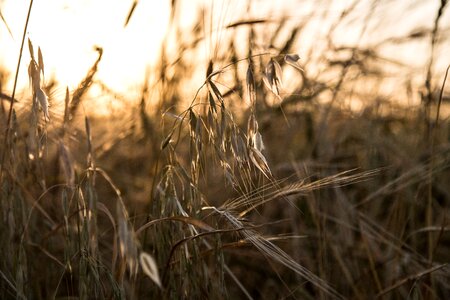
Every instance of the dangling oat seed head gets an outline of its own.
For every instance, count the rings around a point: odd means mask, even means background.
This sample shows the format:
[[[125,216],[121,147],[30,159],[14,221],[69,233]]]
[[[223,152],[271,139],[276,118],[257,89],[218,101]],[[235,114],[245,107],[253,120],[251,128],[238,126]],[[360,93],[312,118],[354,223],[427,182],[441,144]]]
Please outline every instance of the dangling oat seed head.
[[[48,98],[44,91],[40,88],[38,90],[37,88],[36,95],[37,99],[42,109],[46,121],[50,121],[49,112],[49,107]]]
[[[262,153],[259,150],[254,147],[250,147],[249,150],[249,154],[250,158],[253,163],[263,174],[263,175],[269,179],[271,179],[271,175],[272,175],[266,159]]]
[[[247,130],[247,139],[248,145],[249,147],[253,147],[254,145],[253,141],[255,136],[258,131],[258,123],[255,116],[253,112],[252,112],[249,117],[248,121]]]
[[[34,59],[35,61],[34,54],[34,49],[31,41],[28,37],[28,43],[30,55],[33,61]]]
[[[254,138],[253,143],[255,148],[260,151],[263,151],[265,148],[262,138],[262,135],[258,132],[254,135],[253,140]]]
[[[274,93],[275,96],[281,100],[282,100],[280,94],[280,90],[282,87],[281,76],[282,78],[282,70],[280,65],[279,64],[275,59],[271,58],[265,69],[265,73],[263,79],[264,82],[267,88]]]
[[[32,88],[34,93],[37,93],[37,91],[40,87],[40,82],[39,67],[34,59],[32,59],[28,68],[29,81],[30,81]]]
[[[256,92],[255,83],[251,61],[248,66],[246,77],[246,82],[249,100],[251,106],[254,107],[256,102]]]
[[[40,47],[38,47],[38,63],[39,71],[42,72],[43,77],[45,76],[44,71],[44,64],[43,57]]]

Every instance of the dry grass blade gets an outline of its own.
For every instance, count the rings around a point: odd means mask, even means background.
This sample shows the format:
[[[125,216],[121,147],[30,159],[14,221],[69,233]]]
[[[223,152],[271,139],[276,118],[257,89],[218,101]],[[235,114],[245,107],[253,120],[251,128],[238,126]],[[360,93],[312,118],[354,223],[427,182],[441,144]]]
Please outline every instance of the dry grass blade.
[[[107,216],[110,221],[113,228],[113,234],[112,255],[112,261],[111,265],[112,273],[116,275],[116,266],[118,254],[117,243],[118,238],[116,224],[115,220],[111,212],[110,211],[103,203],[99,202],[97,205],[98,210],[102,212]]]
[[[358,207],[368,203],[373,200],[382,195],[384,195],[402,190],[426,179],[431,173],[436,173],[448,169],[450,166],[450,160],[445,157],[445,153],[441,154],[435,153],[433,168],[431,168],[432,165],[430,161],[427,161],[425,165],[421,164],[417,165],[406,171],[371,193],[354,206]]]
[[[191,217],[181,216],[172,216],[174,217],[169,217],[157,219],[149,222],[143,225],[138,229],[136,231],[136,235],[138,235],[143,231],[156,224],[159,223],[167,221],[175,221],[182,222],[187,224],[192,225],[206,231],[211,231],[215,230],[215,229],[204,222],[200,220]]]
[[[222,107],[224,106],[224,102],[222,93],[220,91],[216,85],[215,83],[210,80],[208,80],[208,87],[209,87],[211,92],[214,94],[219,101]]]
[[[5,100],[10,101],[12,100],[11,96],[4,93],[0,92],[0,99],[4,99]],[[20,102],[16,99],[14,99],[14,102],[17,102],[15,103]]]
[[[126,20],[124,24],[124,26],[125,28],[128,24],[133,14],[138,3],[138,1],[136,0],[132,3],[132,5],[127,16]]]
[[[227,202],[223,206],[224,209],[235,211],[242,211],[239,215],[241,217],[245,216],[251,211],[264,204],[279,199],[284,199],[291,195],[302,194],[306,194],[312,191],[328,187],[336,187],[348,185],[367,180],[378,173],[378,170],[369,171],[353,174],[354,170],[349,170],[321,179],[311,182],[307,182],[303,180],[280,188],[280,183],[274,180],[269,184],[258,189],[249,194]]]
[[[93,81],[93,79],[98,70],[98,66],[102,58],[103,53],[103,49],[100,47],[96,47],[95,49],[98,53],[98,57],[96,61],[92,66],[85,77],[79,85],[77,89],[74,91],[70,105],[70,117],[73,118],[84,95],[86,94],[90,87]]]
[[[0,270],[0,274],[3,279],[14,292],[15,293],[17,294],[17,290],[15,286],[14,285],[3,272],[3,271]]]
[[[443,79],[437,106],[437,108],[435,120],[435,127],[433,127],[433,141],[434,139],[434,134],[438,126],[440,114],[441,107],[444,94],[445,87],[449,71],[450,71],[450,65],[448,65]]]
[[[0,9],[0,17],[3,22],[4,23],[6,27],[8,32],[13,39],[14,39],[13,35],[10,28],[5,19]]]
[[[242,222],[236,217],[228,211],[223,211],[213,208],[218,213],[223,216],[236,228],[242,230],[240,231],[244,238],[249,241],[263,254],[267,257],[281,264],[290,269],[302,277],[310,282],[319,289],[336,299],[343,299],[345,298],[336,291],[324,281],[304,267],[299,264],[280,248],[268,240],[262,237],[259,233],[254,230],[246,229]]]
[[[30,241],[29,245],[38,249],[39,250],[53,261],[61,267],[63,268],[66,266],[60,261],[59,261],[57,257],[56,257],[47,250],[40,245],[39,245],[35,243],[31,243]]]
[[[376,295],[376,299],[384,296],[390,292],[396,289],[409,282],[413,282],[418,280],[427,275],[437,271],[448,266],[448,264],[442,264],[430,268],[421,272],[414,274],[402,279],[395,283],[393,285],[386,288],[380,292]]]
[[[270,22],[270,20],[264,19],[254,19],[252,20],[244,20],[235,22],[230,24],[225,27],[228,28],[232,28],[241,26],[246,25],[250,25],[261,24],[265,23]]]

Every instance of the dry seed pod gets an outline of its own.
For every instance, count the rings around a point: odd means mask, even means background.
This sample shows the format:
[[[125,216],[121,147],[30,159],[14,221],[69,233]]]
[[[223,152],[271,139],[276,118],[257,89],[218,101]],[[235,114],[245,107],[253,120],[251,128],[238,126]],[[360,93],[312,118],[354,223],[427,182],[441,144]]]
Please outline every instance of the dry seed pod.
[[[270,180],[271,172],[266,159],[262,153],[257,149],[253,147],[249,147],[249,155],[251,160],[256,167]]]
[[[257,121],[254,113],[251,113],[248,120],[248,133],[249,135],[253,135],[257,132],[259,128],[258,123]]]
[[[282,80],[281,82],[282,74],[282,69],[280,65],[277,60],[273,59],[272,60],[273,66],[274,64],[276,78],[280,86],[281,88],[282,86]]]
[[[34,59],[35,61],[34,56],[34,49],[31,41],[28,37],[28,43],[30,55],[33,61]]]
[[[162,288],[161,282],[159,274],[157,265],[153,257],[149,254],[145,252],[141,252],[139,259],[140,260],[140,264],[145,274],[150,277],[151,280],[157,284],[159,288]]]
[[[267,88],[271,91],[281,100],[280,94],[280,90],[282,87],[281,79],[282,73],[281,67],[277,61],[272,58],[267,65],[265,69],[265,75],[263,78],[263,80]]]
[[[36,96],[44,114],[45,120],[48,121],[50,120],[49,113],[49,109],[48,98],[44,91],[43,90],[39,88],[36,92]]]
[[[42,72],[43,77],[45,75],[44,72],[44,64],[43,57],[40,47],[38,49],[38,59],[39,71]]]
[[[249,101],[252,106],[254,106],[256,102],[256,93],[255,82],[251,63],[249,63],[246,76],[246,83],[249,97]]]
[[[254,114],[252,113],[251,113],[248,120],[247,131],[248,145],[250,146],[254,146],[253,141],[254,137],[258,131],[258,123]]]
[[[208,98],[211,110],[215,113],[217,112],[216,104],[212,95],[210,91],[208,91]]]
[[[254,146],[257,150],[262,151],[266,148],[265,147],[262,139],[262,135],[258,132],[254,135],[253,142]]]
[[[34,93],[37,93],[37,90],[40,89],[40,82],[39,67],[35,61],[36,60],[32,59],[28,68],[28,73],[32,88]]]

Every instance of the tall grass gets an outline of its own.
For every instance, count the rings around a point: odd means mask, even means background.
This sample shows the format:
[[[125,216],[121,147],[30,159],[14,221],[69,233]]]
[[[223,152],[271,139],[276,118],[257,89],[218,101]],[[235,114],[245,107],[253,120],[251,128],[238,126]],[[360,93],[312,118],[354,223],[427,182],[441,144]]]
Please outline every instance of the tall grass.
[[[120,116],[99,116],[89,110],[89,88],[96,84],[108,95],[115,88],[105,86],[95,78],[104,50],[97,47],[98,57],[77,88],[61,96],[45,78],[45,54],[30,40],[23,48],[28,55],[31,96],[14,102],[16,95],[1,90],[1,154],[0,299],[143,299],[147,298],[182,299],[357,299],[388,298],[445,299],[450,297],[449,241],[450,153],[448,117],[440,116],[447,80],[434,80],[431,66],[423,83],[429,100],[407,108],[382,93],[375,92],[360,82],[382,82],[387,72],[377,63],[383,59],[376,50],[381,45],[342,47],[333,46],[333,31],[351,18],[356,4],[347,8],[330,28],[326,48],[329,53],[317,58],[323,74],[314,74],[313,54],[300,58],[296,53],[298,40],[313,19],[305,18],[293,26],[288,19],[245,19],[226,25],[219,21],[225,33],[214,32],[214,12],[202,10],[188,37],[177,20],[179,2],[172,1],[171,37],[177,45],[163,45],[159,67],[149,72],[136,105],[130,98]],[[442,1],[432,31],[406,39],[431,37],[432,58],[438,43],[439,21],[446,5]],[[201,83],[192,88],[190,78],[199,70],[204,74]],[[366,102],[361,110],[350,109],[348,99],[359,100]],[[205,59],[194,56],[209,43],[212,54]],[[139,7],[135,0],[124,22],[126,27]],[[365,29],[371,17],[363,20]],[[237,33],[225,39],[226,32]]]

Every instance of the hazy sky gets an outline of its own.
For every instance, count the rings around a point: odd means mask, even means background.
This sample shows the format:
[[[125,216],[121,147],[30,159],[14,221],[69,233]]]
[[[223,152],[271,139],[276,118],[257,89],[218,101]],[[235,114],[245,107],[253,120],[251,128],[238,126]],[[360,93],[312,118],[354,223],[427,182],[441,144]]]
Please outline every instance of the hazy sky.
[[[44,56],[47,78],[55,76],[61,85],[74,89],[84,76],[97,57],[94,46],[101,46],[105,51],[96,77],[115,90],[122,92],[139,89],[147,67],[156,61],[162,40],[167,32],[171,0],[140,1],[128,26],[124,29],[125,20],[133,0],[40,0],[34,2],[27,34],[36,48],[40,46]],[[315,14],[316,19],[311,21],[307,32],[301,36],[299,54],[304,56],[308,51],[308,47],[317,47],[317,37],[327,32],[333,18],[339,17],[343,8],[347,7],[354,1],[300,0],[268,1],[264,0],[252,0],[251,14],[246,12],[247,1],[237,0],[210,1],[206,0],[184,1],[179,0],[179,16],[186,24],[195,17],[198,3],[206,3],[207,8],[213,8],[216,12],[214,27],[222,27],[233,22],[250,16],[278,20],[285,15],[292,24],[298,24],[302,19]],[[391,36],[403,36],[415,28],[425,27],[431,28],[440,0],[418,1],[405,0],[391,1],[380,1],[374,10],[371,6],[374,0],[360,0],[354,15],[349,17],[347,23],[336,29],[337,42],[342,45],[354,43],[365,44]],[[0,0],[0,9],[11,30],[11,37],[4,23],[0,22],[0,65],[10,70],[10,83],[5,89],[10,90],[16,64],[29,1],[9,0]],[[408,46],[395,45],[384,50],[386,56],[402,60],[420,69],[426,61],[428,45],[416,43]],[[26,69],[29,62],[29,54],[27,46],[24,52],[18,86],[25,87],[29,84]],[[371,19],[364,35],[360,36],[361,22],[371,12]],[[443,25],[448,26],[450,18],[443,16]],[[207,55],[211,55],[212,49],[205,45]],[[439,49],[443,53],[448,53],[445,49]]]
[[[132,85],[137,78],[144,76],[146,64],[157,56],[159,45],[166,31],[169,11],[169,1],[140,1],[128,26],[124,28],[124,23],[132,1],[114,0],[97,0],[93,1],[83,0],[72,1],[66,0],[41,0],[34,2],[27,34],[36,48],[40,46],[44,56],[46,71],[49,76],[56,75],[59,82],[72,88],[82,79],[91,65],[95,62],[97,55],[94,49],[95,44],[104,48],[104,54],[98,76],[110,86]],[[0,8],[11,30],[13,37],[9,35],[4,24],[0,24],[0,64],[13,71],[17,61],[24,24],[29,1],[5,0]],[[26,67],[29,61],[28,47],[26,47],[23,57],[23,67],[21,71],[21,82],[27,82]]]

